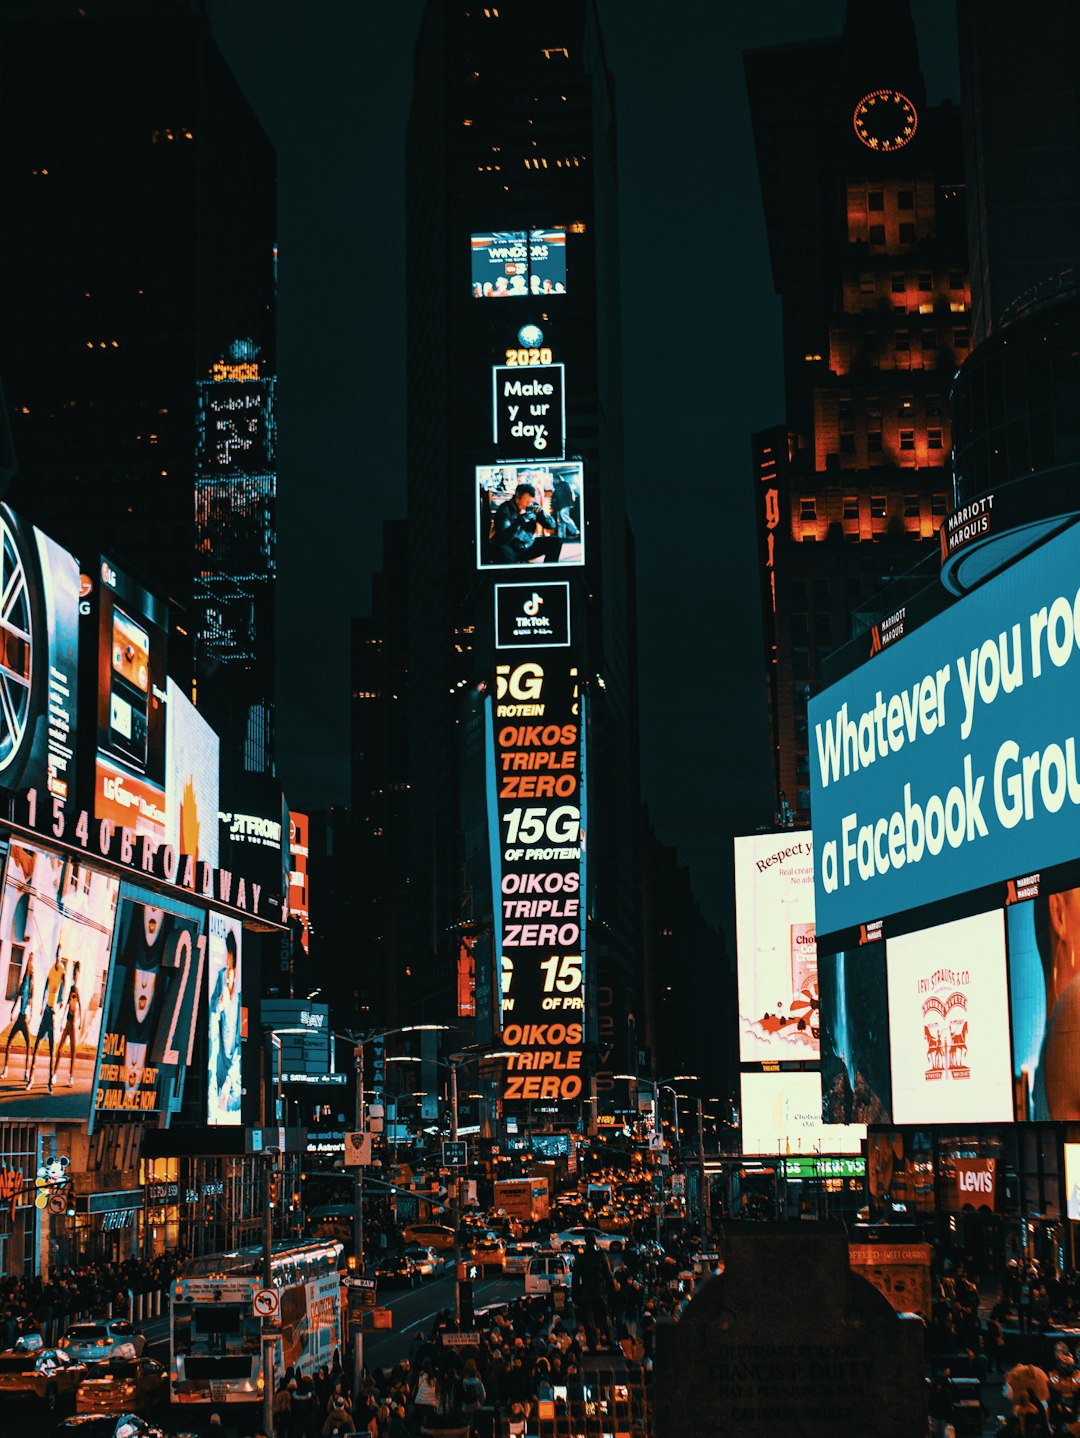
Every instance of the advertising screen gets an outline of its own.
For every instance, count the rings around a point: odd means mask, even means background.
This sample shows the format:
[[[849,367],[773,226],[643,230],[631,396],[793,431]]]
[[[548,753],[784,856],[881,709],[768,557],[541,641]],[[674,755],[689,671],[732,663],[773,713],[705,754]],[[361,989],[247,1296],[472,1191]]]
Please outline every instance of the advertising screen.
[[[495,641],[497,649],[548,648],[568,647],[570,643],[570,590],[568,580],[530,585],[496,583],[494,587],[495,605]]]
[[[1076,858],[1080,776],[1074,718],[1080,698],[1080,524],[1072,526],[809,701],[811,796],[818,847],[816,891],[818,937]]]
[[[561,459],[565,450],[565,406],[564,367],[561,363],[537,367],[527,367],[498,365],[493,367],[493,438],[498,457],[518,458],[526,455]]]
[[[30,1115],[39,1119],[77,1119],[87,1121],[105,998],[119,881],[73,859],[66,859],[35,846],[13,843],[9,852],[0,904],[0,963],[6,1031],[2,1031],[2,1071],[0,1075],[0,1117]]]
[[[819,1054],[819,1016],[817,956],[815,935],[812,834],[802,831],[735,838],[736,923],[740,1025],[740,1060],[745,1061],[816,1059]]]
[[[236,876],[242,876],[260,885],[264,895],[287,899],[291,857],[288,847],[289,826],[280,783],[273,776],[232,770],[222,776],[219,813],[220,863]]]
[[[586,810],[580,699],[576,666],[553,662],[545,656],[543,663],[533,660],[496,667],[496,699],[487,711],[489,837],[493,882],[497,895],[495,938],[502,976],[502,1030],[499,1047],[508,1051],[503,1097],[507,1100],[579,1099],[582,1089],[585,954],[582,897],[585,887],[583,816]]]
[[[207,1120],[210,1125],[239,1125],[241,1121],[241,1078],[242,928],[239,921],[212,911],[208,915],[207,959],[208,963],[208,1043]]]
[[[1080,964],[1080,888],[1071,887],[1047,893],[1040,891],[1031,899],[1013,904],[1006,909],[1009,959],[1009,982],[1013,1053],[1013,1080],[1017,1119],[1064,1120],[1080,1118]],[[1040,876],[1034,875],[1034,888],[1039,889]]]
[[[4,506],[0,506],[0,578],[4,599],[0,622],[3,662],[0,666],[0,786],[11,791],[37,790],[43,804],[47,793],[63,800],[75,797],[75,762],[80,575],[75,558]]]
[[[861,1141],[866,1135],[865,1125],[826,1125],[822,1120],[821,1076],[815,1072],[746,1072],[741,1075],[742,1152],[746,1155],[781,1155],[807,1153],[834,1155],[860,1152]]]
[[[101,1114],[159,1112],[167,1117],[182,1097],[183,1074],[191,1062],[206,948],[202,911],[170,900],[167,907],[124,894],[120,901],[93,1110]]]
[[[166,653],[168,614],[164,603],[130,579],[104,557],[99,567],[98,623],[97,748],[94,805],[94,815],[162,843],[166,838]]]
[[[1074,1221],[1080,1221],[1080,1143],[1064,1143],[1065,1165],[1065,1181],[1067,1201],[1067,1217]]]
[[[826,1122],[880,1124],[891,1121],[891,1079],[885,945],[880,941],[818,958],[818,979],[820,1002],[820,1043],[824,1118]]]
[[[558,229],[475,233],[471,237],[471,294],[477,298],[544,296],[566,293],[566,232]]]
[[[583,463],[577,461],[543,463],[527,462],[476,467],[477,550],[478,568],[513,568],[527,564],[578,566],[584,564],[584,490]]]
[[[1010,1060],[1010,1044],[1003,913],[997,910],[891,939],[886,945],[890,1032],[893,1118],[896,1123],[959,1122],[1008,1122],[1013,1114]]]
[[[301,945],[305,954],[310,953],[310,911],[308,866],[310,825],[309,816],[291,809],[289,815],[290,851],[289,895],[289,911],[291,920],[300,926]]]
[[[218,823],[220,738],[179,687],[170,677],[167,682],[166,731],[167,768],[166,773],[166,840],[178,854],[190,855],[217,868],[219,852]]]
[[[263,1000],[259,1009],[264,1028],[280,1034],[281,1072],[317,1076],[326,1075],[331,1069],[331,1045],[329,1007],[324,1004],[293,1000]]]

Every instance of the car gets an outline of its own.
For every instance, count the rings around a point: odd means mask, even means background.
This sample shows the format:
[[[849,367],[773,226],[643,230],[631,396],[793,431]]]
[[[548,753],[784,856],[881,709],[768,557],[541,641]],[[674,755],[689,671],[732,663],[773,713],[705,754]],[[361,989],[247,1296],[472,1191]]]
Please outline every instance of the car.
[[[572,1255],[568,1253],[536,1253],[528,1260],[525,1271],[525,1296],[536,1294],[548,1294],[558,1287],[569,1289],[571,1285],[572,1269]]]
[[[534,1242],[520,1241],[509,1243],[506,1247],[503,1265],[503,1271],[505,1275],[516,1276],[524,1275],[529,1258],[536,1253],[538,1245]]]
[[[66,1419],[53,1431],[53,1438],[166,1438],[165,1430],[148,1422],[138,1415],[126,1412],[117,1414],[80,1414]]]
[[[146,1341],[145,1336],[137,1332],[128,1320],[119,1318],[105,1318],[73,1324],[61,1338],[58,1346],[74,1360],[88,1362],[115,1357],[141,1357]]]
[[[455,1229],[444,1225],[420,1223],[412,1223],[405,1226],[402,1232],[402,1240],[406,1246],[416,1245],[441,1251],[453,1250],[455,1243]]]
[[[0,1400],[30,1399],[38,1401],[52,1412],[65,1400],[73,1398],[79,1385],[89,1373],[87,1365],[72,1359],[67,1353],[55,1348],[16,1348],[0,1354]]]
[[[440,1276],[446,1266],[446,1261],[443,1256],[430,1248],[417,1245],[410,1245],[403,1250],[403,1257],[412,1264],[417,1274],[420,1279]]]
[[[419,1280],[415,1264],[401,1252],[393,1254],[387,1254],[380,1257],[374,1265],[373,1274],[379,1285],[387,1286],[400,1285],[414,1286]]]
[[[552,1235],[549,1246],[557,1250],[565,1248],[579,1249],[584,1248],[587,1234],[593,1234],[598,1248],[613,1253],[621,1253],[625,1246],[625,1239],[621,1234],[606,1233],[596,1228],[585,1226],[573,1227]]]
[[[169,1401],[169,1376],[163,1365],[151,1358],[123,1358],[117,1357],[92,1365],[89,1374],[80,1384],[76,1393],[76,1413],[127,1413],[146,1414]]]
[[[474,1260],[484,1268],[497,1268],[503,1272],[505,1264],[506,1245],[500,1237],[482,1236],[475,1239],[470,1245],[471,1254]]]

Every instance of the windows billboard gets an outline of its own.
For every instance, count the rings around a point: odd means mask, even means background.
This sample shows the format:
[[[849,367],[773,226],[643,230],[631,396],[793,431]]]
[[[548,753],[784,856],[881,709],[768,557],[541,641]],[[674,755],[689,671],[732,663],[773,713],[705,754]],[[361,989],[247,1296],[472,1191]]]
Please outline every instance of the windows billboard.
[[[815,893],[819,937],[1071,861],[1079,854],[1080,769],[1075,721],[1080,693],[1080,524],[1072,526],[809,701],[811,792],[817,847]]]
[[[474,298],[535,297],[566,293],[566,231],[560,229],[474,233],[471,237],[471,287]]]
[[[819,1057],[819,1009],[813,873],[813,840],[810,832],[788,832],[735,838],[736,923],[740,1028],[740,1058],[742,1062],[814,1059]]]
[[[584,475],[581,461],[560,461],[544,464],[528,462],[481,466],[476,468],[477,540],[477,563],[479,568],[515,568],[527,564],[550,566],[581,566],[584,562]]]

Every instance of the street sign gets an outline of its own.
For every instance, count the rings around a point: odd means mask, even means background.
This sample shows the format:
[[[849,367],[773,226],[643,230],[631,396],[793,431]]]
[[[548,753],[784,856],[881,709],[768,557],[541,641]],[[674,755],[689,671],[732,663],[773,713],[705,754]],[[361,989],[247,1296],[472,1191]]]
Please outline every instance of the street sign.
[[[466,1167],[468,1162],[467,1153],[467,1142],[463,1140],[444,1140],[442,1146],[442,1163],[448,1167]]]
[[[443,1332],[440,1336],[440,1340],[443,1346],[450,1347],[460,1347],[479,1346],[480,1336],[475,1330],[468,1332]]]
[[[280,1292],[275,1288],[263,1288],[256,1291],[253,1298],[253,1311],[256,1317],[267,1319],[273,1319],[278,1316],[280,1305]]]

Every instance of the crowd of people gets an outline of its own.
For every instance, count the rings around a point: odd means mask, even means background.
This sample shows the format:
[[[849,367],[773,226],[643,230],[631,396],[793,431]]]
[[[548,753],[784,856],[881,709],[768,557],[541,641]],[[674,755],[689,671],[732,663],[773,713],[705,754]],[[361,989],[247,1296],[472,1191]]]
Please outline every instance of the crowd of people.
[[[10,1349],[23,1334],[41,1333],[48,1338],[53,1327],[81,1315],[99,1315],[112,1310],[127,1315],[130,1295],[163,1291],[183,1265],[186,1255],[180,1250],[173,1250],[151,1259],[131,1258],[118,1263],[95,1260],[73,1266],[53,1268],[47,1280],[31,1273],[0,1278],[0,1347]]]

